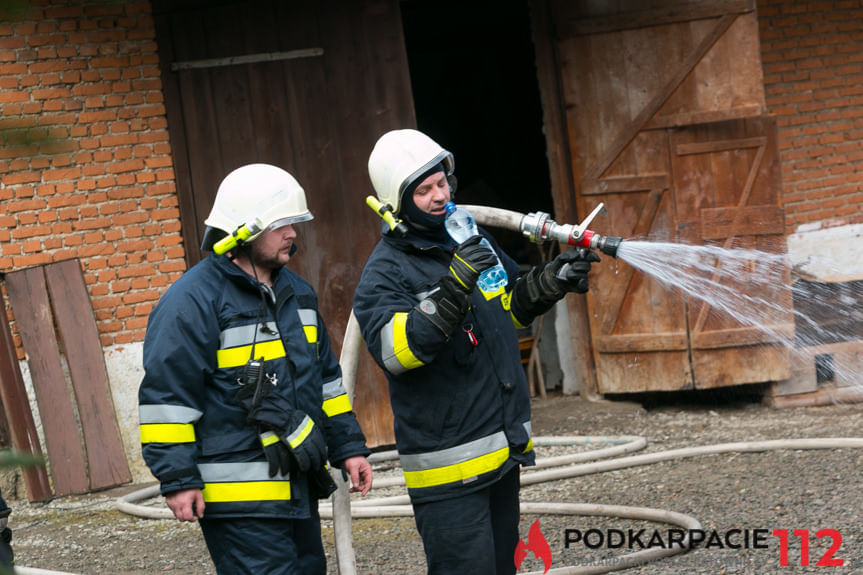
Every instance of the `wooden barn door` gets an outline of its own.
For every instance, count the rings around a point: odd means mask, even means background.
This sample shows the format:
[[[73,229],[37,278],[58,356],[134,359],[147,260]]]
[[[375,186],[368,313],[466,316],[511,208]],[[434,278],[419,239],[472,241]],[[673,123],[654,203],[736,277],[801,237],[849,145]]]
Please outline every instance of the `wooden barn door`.
[[[781,250],[784,245],[775,124],[765,117],[757,22],[753,0],[653,2],[639,10],[640,3],[551,1],[546,4],[559,67],[559,91],[565,116],[575,203],[582,217],[602,201],[609,211],[590,226],[602,234],[658,241],[719,244],[723,246]],[[789,361],[781,346],[764,345],[769,339],[722,316],[620,261],[606,258],[595,270],[587,300],[598,392],[616,393],[713,387],[787,378]],[[775,319],[786,330],[788,318]]]
[[[251,162],[273,163],[293,173],[304,188],[315,220],[297,227],[299,251],[289,265],[314,286],[337,354],[340,347],[352,306],[352,295],[366,260],[380,236],[380,219],[365,206],[365,197],[373,192],[367,172],[368,155],[378,137],[388,130],[416,125],[397,0],[364,0],[350,3],[337,0],[259,0],[204,2],[197,0],[154,0],[154,11],[187,261],[191,266],[202,257],[198,245],[221,178],[233,169]],[[384,376],[363,351],[358,372],[354,406],[371,446],[393,443],[392,417]]]

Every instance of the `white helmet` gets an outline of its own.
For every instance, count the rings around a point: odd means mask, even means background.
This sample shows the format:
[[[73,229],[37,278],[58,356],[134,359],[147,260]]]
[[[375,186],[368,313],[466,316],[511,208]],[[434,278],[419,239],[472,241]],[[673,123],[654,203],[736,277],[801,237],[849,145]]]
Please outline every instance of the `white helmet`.
[[[245,165],[230,172],[221,182],[211,211],[205,222],[207,229],[201,249],[211,249],[213,242],[223,235],[213,230],[230,234],[245,225],[258,230],[244,241],[251,242],[270,226],[282,226],[313,219],[313,214],[308,210],[304,190],[292,175],[279,167],[267,164],[258,163]]]
[[[443,162],[447,176],[453,175],[454,161],[453,155],[423,133],[412,129],[389,131],[379,138],[370,155],[368,165],[370,179],[380,201],[391,206],[394,213],[399,213],[402,196],[406,188],[421,175],[437,164]]]

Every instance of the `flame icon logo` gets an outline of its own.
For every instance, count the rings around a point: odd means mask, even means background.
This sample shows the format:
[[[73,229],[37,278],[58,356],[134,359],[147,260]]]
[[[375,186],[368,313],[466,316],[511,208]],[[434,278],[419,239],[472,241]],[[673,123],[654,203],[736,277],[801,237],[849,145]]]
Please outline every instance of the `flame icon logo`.
[[[523,561],[527,554],[528,550],[532,551],[535,557],[542,560],[545,568],[544,573],[548,572],[551,566],[552,560],[551,550],[539,526],[538,518],[530,527],[526,545],[522,539],[517,544],[514,555],[514,560],[517,571],[519,570]]]

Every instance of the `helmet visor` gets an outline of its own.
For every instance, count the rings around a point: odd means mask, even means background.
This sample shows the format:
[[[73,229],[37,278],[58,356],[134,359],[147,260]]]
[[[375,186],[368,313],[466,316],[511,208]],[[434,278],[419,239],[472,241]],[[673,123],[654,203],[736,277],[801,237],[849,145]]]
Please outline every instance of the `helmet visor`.
[[[308,221],[313,219],[313,215],[308,211],[304,213],[294,216],[278,219],[267,226],[266,231],[272,231],[290,225],[301,222]]]

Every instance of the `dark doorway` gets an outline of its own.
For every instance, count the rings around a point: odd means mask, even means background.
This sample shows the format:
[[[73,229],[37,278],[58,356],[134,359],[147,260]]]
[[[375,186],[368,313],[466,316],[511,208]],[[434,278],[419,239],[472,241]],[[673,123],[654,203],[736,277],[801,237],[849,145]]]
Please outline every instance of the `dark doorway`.
[[[419,2],[407,0],[400,4],[418,129],[426,133],[454,154],[458,182],[457,203],[493,206],[525,213],[539,210],[552,213],[553,208],[529,11],[527,0],[496,0]],[[522,264],[536,263],[539,251],[517,233],[496,229],[489,229],[509,254]]]

